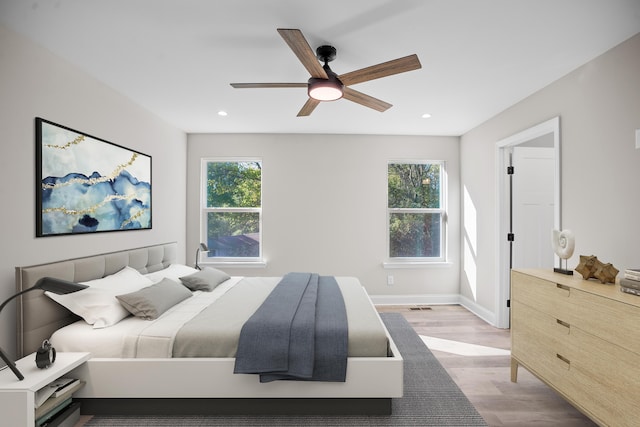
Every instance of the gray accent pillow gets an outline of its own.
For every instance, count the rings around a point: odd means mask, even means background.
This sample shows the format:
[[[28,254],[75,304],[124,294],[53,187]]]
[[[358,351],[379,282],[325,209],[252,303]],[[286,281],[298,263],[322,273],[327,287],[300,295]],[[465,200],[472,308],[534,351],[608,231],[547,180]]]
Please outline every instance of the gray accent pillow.
[[[128,311],[135,316],[147,320],[152,320],[157,318],[170,308],[182,301],[192,296],[192,293],[182,285],[170,279],[166,278],[155,284],[131,293],[116,296],[121,305]]]
[[[229,275],[222,271],[211,267],[205,267],[204,269],[190,275],[180,277],[181,282],[188,288],[193,291],[211,291],[221,283],[229,279]]]

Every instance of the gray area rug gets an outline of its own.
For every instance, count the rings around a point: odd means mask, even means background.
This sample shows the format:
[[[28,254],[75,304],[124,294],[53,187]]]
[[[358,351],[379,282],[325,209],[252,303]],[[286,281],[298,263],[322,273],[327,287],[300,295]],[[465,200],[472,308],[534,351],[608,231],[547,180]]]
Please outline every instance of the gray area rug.
[[[385,416],[342,416],[338,417],[326,416],[164,416],[160,417],[108,416],[97,416],[86,422],[85,427],[159,426],[173,427],[224,426],[363,426],[487,426],[485,422],[435,357],[400,313],[382,313],[381,316],[404,359],[404,397],[392,400],[393,414]]]

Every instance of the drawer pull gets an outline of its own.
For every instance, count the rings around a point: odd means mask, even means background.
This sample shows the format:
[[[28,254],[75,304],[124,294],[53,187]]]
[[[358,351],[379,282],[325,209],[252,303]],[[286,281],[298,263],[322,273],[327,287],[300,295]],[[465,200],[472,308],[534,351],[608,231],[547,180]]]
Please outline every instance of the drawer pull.
[[[563,362],[567,364],[567,368],[571,367],[570,366],[570,360],[559,354],[556,354],[557,358],[559,359]]]
[[[557,289],[559,294],[560,294],[564,297],[569,297],[570,295],[570,287],[568,286],[556,283],[556,289]]]
[[[556,319],[557,323],[562,326],[568,328],[570,328],[570,324],[559,319]]]

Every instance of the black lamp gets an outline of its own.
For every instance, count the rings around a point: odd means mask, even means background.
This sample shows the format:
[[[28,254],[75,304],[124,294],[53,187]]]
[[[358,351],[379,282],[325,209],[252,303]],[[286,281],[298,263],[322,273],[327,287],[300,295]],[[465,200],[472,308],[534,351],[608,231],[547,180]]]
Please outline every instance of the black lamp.
[[[206,244],[204,243],[200,243],[198,248],[196,252],[195,264],[195,268],[199,270],[201,270],[201,268],[199,265],[199,261],[200,251],[208,252],[209,250]]]
[[[0,312],[10,301],[27,292],[39,289],[52,292],[58,294],[66,294],[78,291],[89,287],[86,285],[49,277],[45,277],[38,280],[35,285],[12,296],[5,301],[0,306]],[[12,370],[19,380],[23,380],[25,378],[17,368],[14,362],[8,358],[2,349],[0,347],[0,356],[7,365]]]

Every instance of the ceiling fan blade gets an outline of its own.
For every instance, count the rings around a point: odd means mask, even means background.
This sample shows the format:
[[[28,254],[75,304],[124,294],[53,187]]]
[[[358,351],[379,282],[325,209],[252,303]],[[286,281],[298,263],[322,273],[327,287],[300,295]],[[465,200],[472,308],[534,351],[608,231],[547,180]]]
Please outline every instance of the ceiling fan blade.
[[[305,83],[231,83],[230,85],[235,88],[299,88],[297,87],[303,88],[307,88],[309,84]]]
[[[328,78],[327,74],[314,53],[301,31],[297,29],[277,29],[278,32],[308,71],[312,77],[326,79]]]
[[[355,90],[351,88],[345,86],[343,92],[343,98],[348,100],[354,102],[381,112],[383,112],[390,108],[393,105],[388,103]]]
[[[346,86],[364,82],[421,68],[421,65],[417,55],[413,54],[408,56],[375,65],[351,72],[340,75],[338,77],[342,83]]]
[[[307,102],[305,103],[297,115],[297,117],[309,116],[317,106],[317,105],[321,102],[317,100],[312,98],[308,98]]]

